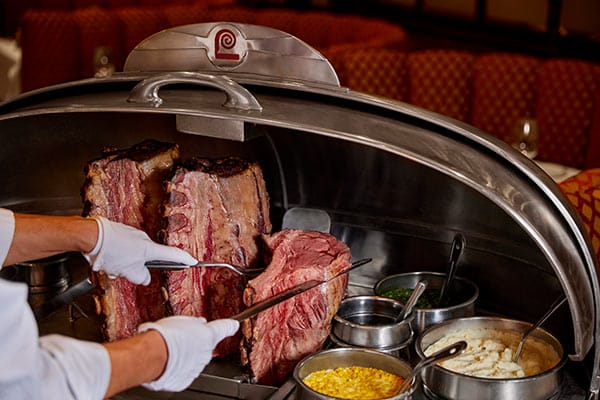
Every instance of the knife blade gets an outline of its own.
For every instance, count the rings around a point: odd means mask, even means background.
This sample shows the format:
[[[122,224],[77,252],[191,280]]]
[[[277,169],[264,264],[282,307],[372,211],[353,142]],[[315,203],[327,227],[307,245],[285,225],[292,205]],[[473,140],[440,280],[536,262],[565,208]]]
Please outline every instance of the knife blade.
[[[308,290],[330,281],[348,273],[352,270],[373,261],[371,258],[367,258],[356,261],[347,269],[338,273],[331,277],[324,280],[309,280],[284,291],[268,299],[255,304],[230,318],[240,322],[246,319],[254,316],[260,312]]]

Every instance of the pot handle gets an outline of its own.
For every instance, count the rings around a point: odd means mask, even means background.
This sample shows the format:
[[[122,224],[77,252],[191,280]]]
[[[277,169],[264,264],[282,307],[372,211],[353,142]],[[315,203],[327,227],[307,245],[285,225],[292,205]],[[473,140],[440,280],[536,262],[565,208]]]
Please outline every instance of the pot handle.
[[[50,299],[38,307],[34,307],[33,310],[36,319],[40,320],[46,317],[63,306],[73,304],[77,298],[86,294],[96,287],[89,278],[88,278],[70,287],[63,292]]]
[[[163,101],[158,92],[163,86],[171,84],[194,84],[207,86],[222,90],[228,96],[223,106],[227,108],[245,111],[262,111],[262,107],[253,95],[246,89],[228,77],[194,72],[173,72],[169,73],[157,75],[145,79],[136,85],[131,91],[127,102],[150,104],[156,107],[160,106]]]

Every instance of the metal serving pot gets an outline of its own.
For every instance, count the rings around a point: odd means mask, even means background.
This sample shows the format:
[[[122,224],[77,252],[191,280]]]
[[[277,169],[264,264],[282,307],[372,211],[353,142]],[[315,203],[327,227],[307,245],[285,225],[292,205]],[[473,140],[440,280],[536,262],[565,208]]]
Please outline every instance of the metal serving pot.
[[[448,295],[450,299],[457,299],[456,303],[446,307],[426,309],[415,307],[413,311],[414,317],[414,321],[411,326],[417,336],[430,326],[454,318],[473,316],[475,311],[475,303],[479,294],[479,288],[472,281],[459,277],[455,277],[449,290]],[[421,271],[391,275],[379,280],[374,287],[374,291],[376,295],[381,296],[386,291],[399,288],[414,288],[417,283],[422,280],[427,280],[427,290],[440,290],[443,284],[446,275],[442,273]]]
[[[304,383],[304,380],[310,373],[321,370],[355,366],[375,368],[398,375],[406,379],[410,377],[412,370],[411,366],[406,362],[400,359],[387,354],[372,350],[353,348],[336,348],[315,353],[307,357],[297,364],[293,373],[293,377],[297,385],[297,395],[298,400],[331,400],[335,398],[324,395],[313,390]],[[406,391],[395,396],[387,398],[386,400],[398,400],[411,399],[416,389],[417,385],[411,384],[411,387]]]
[[[411,324],[414,318],[414,311],[403,320],[397,322],[396,319],[404,307],[401,303],[395,300],[378,296],[366,295],[347,297],[342,301],[332,322],[332,334],[341,341],[351,345],[372,348],[386,348],[400,345],[409,342],[413,335]]]
[[[29,287],[30,293],[40,293],[66,287],[70,280],[70,277],[65,262],[68,256],[65,254],[59,254],[54,256],[27,262],[17,263],[11,266],[3,268],[1,276],[7,279],[27,283]]]
[[[437,365],[424,371],[422,375],[423,383],[426,391],[431,391],[436,395],[449,400],[472,398],[476,392],[478,399],[524,399],[533,400],[549,399],[558,393],[563,368],[567,359],[560,342],[552,335],[540,327],[532,332],[530,338],[534,337],[551,345],[559,355],[560,359],[556,366],[539,374],[521,378],[511,378],[501,379],[476,377],[454,372]],[[490,328],[523,332],[533,324],[516,320],[494,317],[470,317],[451,320],[427,329],[415,342],[415,350],[419,357],[424,358],[426,349],[441,338],[459,329],[472,328]]]

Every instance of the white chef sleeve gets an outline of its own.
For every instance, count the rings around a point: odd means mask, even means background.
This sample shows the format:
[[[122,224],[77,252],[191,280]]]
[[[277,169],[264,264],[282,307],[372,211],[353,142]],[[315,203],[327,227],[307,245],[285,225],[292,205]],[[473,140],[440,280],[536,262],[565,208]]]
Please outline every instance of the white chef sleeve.
[[[86,342],[71,338],[57,335],[38,337],[37,325],[27,301],[27,285],[0,279],[0,366],[0,399],[59,399],[63,400],[74,399],[102,399],[108,386],[111,368],[108,352],[98,343]]]
[[[15,222],[14,215],[12,211],[6,209],[0,208],[0,269],[4,263],[14,236]]]
[[[61,381],[65,382],[69,394],[75,399],[103,399],[107,389],[110,377],[111,367],[108,352],[103,346],[97,343],[79,340],[69,337],[58,335],[49,335],[40,337],[40,346],[47,368],[45,369],[43,379],[45,387],[53,385],[46,380],[57,381],[56,388],[61,390],[61,395],[56,399],[66,398],[62,391],[64,386]]]

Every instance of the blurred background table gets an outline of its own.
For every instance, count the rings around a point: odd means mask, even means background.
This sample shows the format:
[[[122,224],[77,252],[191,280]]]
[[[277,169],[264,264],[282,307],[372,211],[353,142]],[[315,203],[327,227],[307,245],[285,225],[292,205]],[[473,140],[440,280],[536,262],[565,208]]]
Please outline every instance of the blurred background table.
[[[575,168],[556,163],[534,160],[537,165],[541,168],[549,175],[558,183],[578,174],[580,170]]]

